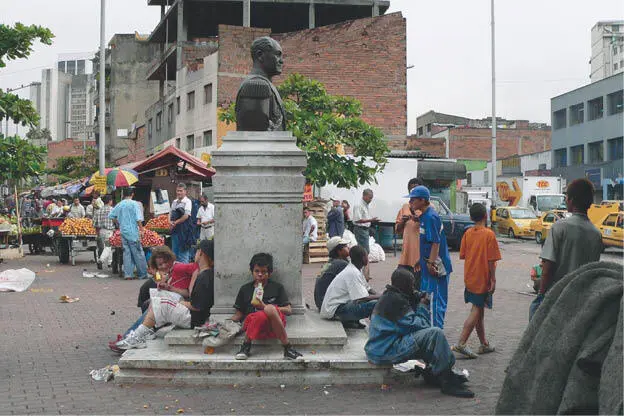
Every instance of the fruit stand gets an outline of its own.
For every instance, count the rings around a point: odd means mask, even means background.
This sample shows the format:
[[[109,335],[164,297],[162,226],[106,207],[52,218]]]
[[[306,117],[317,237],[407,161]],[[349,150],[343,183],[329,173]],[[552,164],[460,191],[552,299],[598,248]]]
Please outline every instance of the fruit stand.
[[[66,218],[58,229],[59,232],[56,238],[58,249],[59,260],[62,264],[66,264],[70,262],[74,266],[77,253],[88,251],[92,251],[94,256],[95,261],[97,261],[97,251],[96,232],[91,219],[85,218]]]
[[[114,252],[113,255],[113,273],[119,273],[120,277],[123,273],[123,251],[120,231],[116,230],[113,235],[109,240]],[[140,239],[142,247],[148,250],[154,247],[163,246],[165,242],[165,239],[155,232],[142,227],[140,231]]]

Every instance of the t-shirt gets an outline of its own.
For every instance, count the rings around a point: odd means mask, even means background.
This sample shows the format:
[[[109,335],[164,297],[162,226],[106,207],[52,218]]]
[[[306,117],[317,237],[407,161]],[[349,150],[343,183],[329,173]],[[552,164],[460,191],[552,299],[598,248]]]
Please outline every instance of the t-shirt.
[[[354,208],[353,219],[352,219],[356,226],[368,228],[371,224],[370,222],[362,223],[355,223],[358,221],[364,219],[371,219],[369,208],[369,204],[365,201],[361,200],[358,205]]]
[[[436,210],[431,205],[420,215],[420,262],[423,276],[429,276],[426,261],[430,256],[431,252],[432,244],[439,243],[439,255],[448,274],[452,273],[452,267],[445,234],[444,234],[442,222]],[[430,259],[433,261],[436,259]]]
[[[131,199],[125,199],[118,203],[114,208],[109,215],[109,218],[115,219],[119,222],[120,230],[122,237],[129,241],[134,242],[139,241],[139,235],[138,222],[143,220],[143,215],[139,205]]]
[[[172,269],[170,278],[168,283],[172,286],[181,289],[188,289],[194,272],[199,269],[199,265],[195,262],[186,264],[188,263],[175,262]]]
[[[198,311],[190,310],[191,318],[191,326],[192,328],[203,325],[209,317],[211,308],[214,304],[214,269],[206,269],[199,273],[193,286],[190,298],[190,302],[193,307],[200,310]]]
[[[184,208],[185,215],[189,215],[190,217],[192,210],[192,204],[191,200],[187,197],[185,197],[180,200],[176,199],[172,202],[171,206],[171,210],[173,211],[180,207]]]
[[[316,279],[314,291],[314,297],[316,306],[320,310],[328,288],[337,275],[341,272],[348,266],[349,262],[341,259],[332,259],[321,271],[321,275]]]
[[[558,221],[553,225],[545,242],[540,257],[545,260],[555,263],[553,277],[550,285],[555,283],[569,273],[588,263],[599,261],[602,250],[602,237],[598,230],[584,214],[574,213],[572,216]]]
[[[419,262],[420,256],[420,246],[419,242],[420,238],[420,221],[411,219],[404,225],[403,238],[403,245],[399,262],[398,264],[401,265],[413,267]],[[396,223],[402,222],[403,215],[412,216],[409,204],[404,204],[397,214]]]
[[[333,280],[327,289],[321,308],[320,314],[322,318],[329,319],[333,318],[338,307],[351,301],[357,300],[369,296],[368,287],[364,276],[361,271],[357,269],[354,265],[350,263]]]
[[[497,261],[502,258],[494,232],[490,229],[479,226],[475,226],[470,228],[465,232],[461,242],[460,253],[460,259],[465,259],[464,272],[464,281],[467,290],[475,294],[482,294],[487,293],[490,279],[489,272],[489,261]]]
[[[272,280],[268,280],[267,284],[263,288],[263,302],[268,305],[270,304],[282,307],[290,305],[285,289],[281,284]],[[258,310],[251,304],[255,286],[253,281],[244,285],[240,288],[235,301],[234,308],[242,312],[245,316]]]
[[[201,224],[203,224],[203,223],[214,219],[214,205],[210,203],[208,203],[206,207],[200,206],[200,207],[197,213],[197,219],[199,219]],[[201,226],[210,227],[214,225],[215,224],[209,224],[205,225]]]
[[[85,208],[80,204],[76,205],[72,204],[70,208],[70,211],[68,215],[69,218],[84,218],[85,216]]]
[[[318,237],[318,225],[316,219],[312,216],[314,215],[310,215],[310,216],[303,220],[303,235],[305,236],[309,236],[311,241],[316,241]],[[311,233],[312,227],[314,225],[314,229]]]

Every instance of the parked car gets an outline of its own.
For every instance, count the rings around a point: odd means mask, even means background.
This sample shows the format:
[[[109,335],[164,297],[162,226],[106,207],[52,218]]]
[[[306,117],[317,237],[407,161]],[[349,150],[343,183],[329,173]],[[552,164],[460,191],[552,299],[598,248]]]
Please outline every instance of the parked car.
[[[543,245],[545,240],[546,239],[553,224],[559,220],[571,216],[570,212],[563,210],[553,210],[545,213],[539,218],[537,220],[531,221],[530,228],[535,234],[535,239],[537,243]]]
[[[620,212],[618,213],[614,213],[608,214],[598,226],[602,236],[603,246],[605,247],[624,247],[624,212]]]
[[[431,197],[431,203],[434,207],[443,223],[444,231],[449,247],[459,248],[463,236],[466,229],[474,225],[474,222],[471,220],[469,215],[451,213],[451,211],[439,197]]]
[[[496,212],[497,220],[497,229],[499,234],[503,235],[507,234],[509,238],[525,237],[534,238],[535,233],[531,228],[531,222],[537,218],[532,209],[515,206],[510,207],[506,207],[498,208]]]

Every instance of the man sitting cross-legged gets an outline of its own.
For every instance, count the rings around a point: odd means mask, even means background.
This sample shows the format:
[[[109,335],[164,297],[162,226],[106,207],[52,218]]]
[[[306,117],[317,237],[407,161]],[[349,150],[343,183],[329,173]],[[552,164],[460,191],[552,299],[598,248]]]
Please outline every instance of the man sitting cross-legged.
[[[189,285],[190,295],[190,301],[174,301],[169,298],[161,297],[153,297],[143,323],[132,333],[117,344],[119,348],[124,350],[136,348],[145,348],[147,339],[153,334],[156,326],[161,327],[167,324],[172,324],[178,327],[190,329],[204,324],[209,318],[210,310],[214,303],[214,240],[202,240],[196,253],[195,259],[199,266],[200,271]]]
[[[361,270],[368,264],[368,254],[365,248],[361,246],[353,246],[350,251],[351,263],[347,266],[336,276],[327,289],[321,308],[320,314],[323,319],[336,319],[341,321],[349,327],[361,327],[359,320],[370,317],[379,295],[373,294]]]
[[[372,314],[368,340],[365,346],[367,357],[371,363],[380,365],[395,364],[415,359],[424,360],[428,365],[425,375],[426,380],[440,385],[442,393],[459,397],[474,398],[474,393],[464,387],[463,383],[468,380],[452,372],[455,359],[442,329],[431,326],[430,315],[427,306],[429,301],[427,297],[422,298],[415,288],[415,278],[408,269],[396,269],[391,277],[391,283],[380,298]]]

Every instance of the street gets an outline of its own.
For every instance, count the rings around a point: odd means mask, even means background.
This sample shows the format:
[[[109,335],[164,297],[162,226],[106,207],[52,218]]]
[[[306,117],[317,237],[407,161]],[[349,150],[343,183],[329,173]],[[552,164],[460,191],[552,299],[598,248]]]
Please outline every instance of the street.
[[[494,310],[486,312],[486,333],[497,352],[474,360],[457,359],[457,368],[467,368],[470,373],[470,386],[476,394],[474,399],[464,400],[442,395],[438,389],[427,387],[420,381],[414,385],[322,386],[268,385],[262,387],[236,386],[197,388],[138,386],[121,386],[92,380],[88,371],[116,363],[118,356],[107,349],[106,342],[128,327],[137,317],[136,297],[141,281],[123,281],[117,277],[105,279],[82,277],[82,270],[96,271],[89,253],[80,253],[75,266],[58,264],[58,258],[50,255],[36,256],[28,255],[20,260],[9,260],[0,265],[0,271],[25,267],[37,272],[37,277],[30,289],[22,293],[2,293],[0,312],[3,338],[0,347],[3,362],[0,366],[0,413],[17,414],[64,414],[91,413],[174,414],[182,409],[185,414],[213,413],[226,414],[364,413],[471,414],[489,414],[493,412],[508,362],[527,323],[529,302],[534,298],[528,287],[530,266],[538,262],[539,246],[532,240],[499,239],[503,259],[497,268],[497,289],[494,299]],[[445,332],[451,344],[456,342],[469,308],[463,301],[463,265],[456,251],[452,253],[454,271],[451,277]],[[372,285],[382,291],[399,259],[390,252],[385,262],[371,265]],[[312,306],[314,278],[322,264],[303,266],[305,299]],[[608,249],[602,260],[622,262],[622,250]],[[79,302],[67,304],[58,302],[61,295],[80,298]],[[468,343],[476,349],[478,345],[474,333]]]

